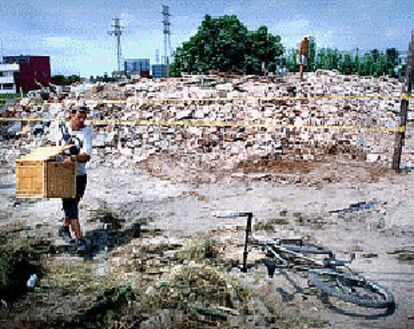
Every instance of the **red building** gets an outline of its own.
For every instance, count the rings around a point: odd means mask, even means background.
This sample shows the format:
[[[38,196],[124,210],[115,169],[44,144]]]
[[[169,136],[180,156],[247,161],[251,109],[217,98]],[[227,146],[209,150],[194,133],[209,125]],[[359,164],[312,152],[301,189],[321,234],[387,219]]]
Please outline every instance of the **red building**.
[[[19,71],[16,75],[15,79],[18,91],[21,86],[22,91],[26,93],[31,90],[39,89],[39,85],[35,81],[39,82],[41,85],[46,86],[51,82],[50,56],[25,56],[21,55],[19,56],[4,56],[2,61],[6,64],[19,64]]]

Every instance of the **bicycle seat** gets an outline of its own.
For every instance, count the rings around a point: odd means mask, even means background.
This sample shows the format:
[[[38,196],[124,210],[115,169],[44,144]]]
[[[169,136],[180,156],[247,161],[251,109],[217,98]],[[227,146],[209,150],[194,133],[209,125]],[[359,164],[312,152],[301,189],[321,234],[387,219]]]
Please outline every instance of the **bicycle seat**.
[[[349,260],[340,260],[335,258],[335,256],[328,258],[324,259],[323,262],[326,267],[331,267],[329,268],[335,267],[344,266],[347,264],[351,264],[352,262],[355,258],[355,253],[351,253],[350,258]]]

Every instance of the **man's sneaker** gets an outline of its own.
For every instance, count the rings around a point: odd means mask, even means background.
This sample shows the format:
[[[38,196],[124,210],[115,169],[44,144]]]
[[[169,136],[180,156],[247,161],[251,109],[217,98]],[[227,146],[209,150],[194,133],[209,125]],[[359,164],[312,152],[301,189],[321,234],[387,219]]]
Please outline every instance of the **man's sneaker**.
[[[70,242],[72,238],[70,233],[69,226],[61,226],[58,233],[59,237],[62,237],[66,242]]]
[[[77,240],[78,245],[77,246],[77,252],[85,252],[87,249],[86,241],[83,239],[79,239],[81,240]]]

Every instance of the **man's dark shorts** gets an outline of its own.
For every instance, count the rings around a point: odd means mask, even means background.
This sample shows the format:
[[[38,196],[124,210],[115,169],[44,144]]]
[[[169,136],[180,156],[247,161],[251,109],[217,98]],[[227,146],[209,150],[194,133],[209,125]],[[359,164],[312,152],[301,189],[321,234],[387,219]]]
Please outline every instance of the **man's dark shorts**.
[[[76,198],[64,198],[62,199],[64,214],[65,212],[65,219],[78,219],[79,217],[79,212],[78,205],[81,198],[83,197],[87,182],[87,177],[86,175],[76,176]]]

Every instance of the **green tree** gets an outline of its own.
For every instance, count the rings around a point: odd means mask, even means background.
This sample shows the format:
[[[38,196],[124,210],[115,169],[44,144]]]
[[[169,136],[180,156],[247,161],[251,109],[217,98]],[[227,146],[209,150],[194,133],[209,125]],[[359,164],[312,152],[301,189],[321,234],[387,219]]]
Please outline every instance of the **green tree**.
[[[359,74],[360,66],[359,50],[360,49],[356,48],[356,53],[351,65],[352,65],[352,74]]]
[[[350,54],[341,54],[339,58],[338,65],[337,69],[338,69],[341,74],[349,75],[352,74],[352,58]]]
[[[370,51],[371,54],[373,58],[374,63],[378,61],[378,58],[380,54],[378,50],[379,49],[374,49]]]
[[[78,75],[69,75],[71,76],[67,77],[66,82],[67,80],[67,84],[72,84],[78,82],[80,82],[81,79],[80,78]]]
[[[309,71],[315,71],[317,66],[316,63],[316,43],[314,38],[312,37],[309,38],[308,49],[308,62],[306,70]]]
[[[213,70],[227,72],[248,73],[260,74],[263,66],[265,70],[275,61],[275,57],[280,55],[283,51],[283,47],[280,43],[280,37],[269,34],[266,27],[262,26],[256,32],[249,32],[245,26],[240,22],[236,16],[224,16],[216,18],[206,15],[198,29],[196,34],[177,48],[175,53],[174,74],[176,75],[182,72],[200,72],[204,73]]]
[[[298,50],[293,48],[288,51],[286,56],[285,58],[285,62],[284,64],[289,72],[298,72],[299,70],[299,65],[297,59],[298,54]]]
[[[79,82],[82,79],[77,75],[71,75],[67,77],[63,75],[55,75],[51,77],[51,81],[53,84],[60,85],[69,85],[73,83]]]
[[[386,74],[393,77],[397,77],[396,67],[398,66],[398,50],[397,52],[396,48],[387,48],[386,51]]]
[[[182,76],[180,71],[177,67],[175,63],[171,64],[170,64],[169,68],[169,72],[171,77],[180,77]]]
[[[281,40],[280,36],[276,36],[269,34],[266,26],[260,26],[257,31],[251,32],[249,33],[248,46],[248,55],[250,55],[249,61],[252,61],[248,65],[256,60],[258,62],[260,62],[260,70],[264,75],[269,69],[269,64],[275,65],[276,58],[283,54],[283,47],[280,42]],[[253,73],[257,72],[257,68],[250,71]],[[250,73],[248,67],[247,69],[247,73]]]
[[[387,59],[386,55],[382,52],[381,51],[377,59],[377,72],[375,72],[376,77],[377,76],[384,75],[387,73]]]
[[[327,58],[326,50],[325,48],[321,48],[317,51],[316,68],[317,69],[325,69]]]
[[[64,75],[53,75],[51,78],[51,83],[55,84],[56,85],[63,85],[65,84],[65,80],[66,80]]]
[[[366,53],[364,56],[363,66],[362,70],[361,75],[373,75],[374,69],[374,64],[375,62],[372,53]]]

